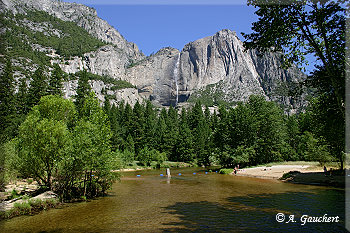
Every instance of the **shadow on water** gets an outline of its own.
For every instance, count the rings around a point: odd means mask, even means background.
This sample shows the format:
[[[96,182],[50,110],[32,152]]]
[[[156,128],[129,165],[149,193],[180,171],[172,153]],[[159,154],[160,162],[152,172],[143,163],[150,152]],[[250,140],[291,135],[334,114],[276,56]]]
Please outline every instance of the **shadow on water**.
[[[166,213],[178,216],[180,222],[173,222],[165,224],[164,232],[349,232],[344,228],[345,212],[344,204],[345,200],[344,192],[336,190],[330,194],[329,190],[315,193],[301,192],[293,192],[287,193],[251,195],[236,197],[230,197],[226,199],[227,203],[220,203],[204,201],[196,202],[178,202],[175,204],[164,208]],[[325,213],[328,216],[339,216],[340,222],[322,223],[306,223],[302,226],[301,216],[306,215],[316,217],[322,217]],[[285,220],[282,224],[276,221],[276,213],[285,213]],[[290,215],[294,215],[294,222],[286,223]]]

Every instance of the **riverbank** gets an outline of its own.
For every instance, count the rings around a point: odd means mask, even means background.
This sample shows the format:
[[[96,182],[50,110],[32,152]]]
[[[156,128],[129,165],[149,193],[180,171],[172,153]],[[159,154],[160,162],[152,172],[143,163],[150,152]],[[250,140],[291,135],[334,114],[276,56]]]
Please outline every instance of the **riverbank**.
[[[272,166],[263,166],[251,168],[240,169],[235,175],[240,176],[244,176],[260,178],[267,179],[279,179],[285,182],[300,184],[317,185],[338,187],[345,188],[345,177],[340,170],[330,170],[325,174],[322,167],[319,167],[307,165],[274,165]]]
[[[5,186],[5,192],[0,192],[0,219],[7,219],[18,216],[25,215],[33,215],[45,210],[56,207],[61,204],[56,194],[52,191],[40,192],[38,184],[34,180],[34,183],[31,178],[27,180],[18,180]]]

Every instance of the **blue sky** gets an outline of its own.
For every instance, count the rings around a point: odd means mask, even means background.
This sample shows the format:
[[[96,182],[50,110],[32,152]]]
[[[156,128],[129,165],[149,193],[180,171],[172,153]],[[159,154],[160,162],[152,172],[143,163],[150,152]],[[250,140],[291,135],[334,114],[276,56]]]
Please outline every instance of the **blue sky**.
[[[240,32],[251,32],[251,23],[257,19],[254,13],[254,7],[249,7],[240,0],[179,0],[175,1],[155,0],[118,0],[114,1],[110,0],[78,0],[74,1],[66,0],[69,2],[83,3],[96,9],[99,17],[105,20],[115,28],[129,41],[136,43],[139,48],[147,55],[157,51],[162,48],[170,46],[180,50],[189,42],[208,36],[210,36],[223,29],[228,29],[236,31],[238,36],[242,39]]]
[[[246,1],[242,0],[65,0],[63,1],[80,3],[95,8],[99,17],[105,20],[122,34],[126,40],[135,43],[144,54],[149,55],[156,52],[160,49],[169,46],[181,50],[188,43],[204,37],[213,35],[217,32],[223,29],[229,29],[235,31],[242,41],[241,32],[250,33],[252,23],[257,21],[257,17],[254,13],[256,9],[251,6],[247,6]],[[305,68],[308,74],[311,71],[315,62],[314,57],[310,55],[307,58],[311,64]]]

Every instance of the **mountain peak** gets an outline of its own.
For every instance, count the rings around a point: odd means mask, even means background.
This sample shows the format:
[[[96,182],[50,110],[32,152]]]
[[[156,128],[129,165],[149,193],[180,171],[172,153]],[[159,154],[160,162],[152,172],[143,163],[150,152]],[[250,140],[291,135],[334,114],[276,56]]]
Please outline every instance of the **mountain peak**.
[[[163,47],[165,48],[161,48],[156,54],[157,55],[171,55],[169,56],[174,55],[180,53],[180,51],[179,50],[172,47]]]

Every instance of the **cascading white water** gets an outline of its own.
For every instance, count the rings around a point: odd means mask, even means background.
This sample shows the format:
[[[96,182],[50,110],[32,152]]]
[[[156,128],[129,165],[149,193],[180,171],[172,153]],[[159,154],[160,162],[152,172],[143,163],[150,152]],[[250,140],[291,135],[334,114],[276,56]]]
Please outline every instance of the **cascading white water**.
[[[178,103],[179,95],[178,96],[179,92],[178,81],[179,77],[180,61],[180,57],[181,53],[179,53],[174,69],[174,77],[176,89],[176,98],[175,107]]]

